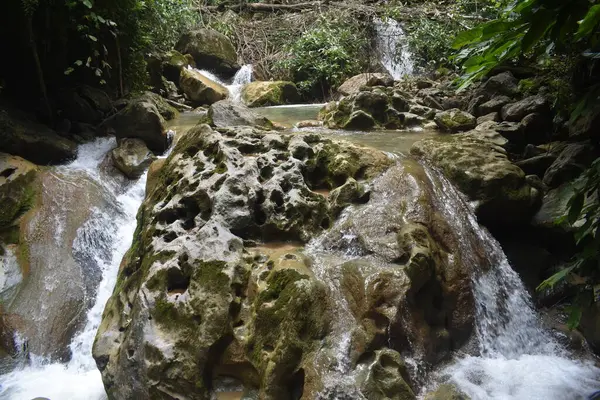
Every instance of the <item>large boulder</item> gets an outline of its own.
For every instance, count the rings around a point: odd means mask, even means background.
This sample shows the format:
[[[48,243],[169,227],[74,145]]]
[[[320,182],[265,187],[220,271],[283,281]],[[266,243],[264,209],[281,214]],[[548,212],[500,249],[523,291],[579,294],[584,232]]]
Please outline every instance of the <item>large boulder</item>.
[[[577,117],[574,122],[569,125],[569,136],[574,140],[583,140],[592,138],[598,140],[599,135],[598,128],[600,125],[600,106],[593,107],[589,107],[582,112],[582,114]]]
[[[156,158],[150,151],[142,140],[138,139],[124,139],[120,141],[119,146],[111,151],[111,158],[114,166],[130,179],[138,179]]]
[[[224,35],[216,31],[208,29],[199,29],[183,34],[174,48],[182,54],[190,54],[194,59],[199,68],[214,71],[215,73],[227,76],[233,76],[240,67],[237,61],[236,51],[230,40]]]
[[[255,81],[244,86],[241,94],[243,102],[249,107],[254,107],[271,106],[295,103],[297,103],[300,99],[296,85],[294,83],[285,81]]]
[[[43,125],[33,122],[25,116],[19,116],[14,113],[9,114],[7,111],[0,109],[0,152],[4,152],[22,157],[39,165],[58,164],[75,158],[77,153],[77,147],[75,143],[59,135],[54,131]]]
[[[208,125],[198,125],[181,137],[167,159],[153,172],[146,199],[140,208],[135,240],[122,262],[114,292],[107,303],[92,351],[110,399],[181,397],[196,400],[211,398],[226,380],[247,396],[269,399],[332,398],[415,399],[402,357],[411,353],[435,364],[465,343],[473,329],[474,304],[469,269],[490,267],[485,254],[466,214],[452,215],[441,196],[446,193],[460,203],[457,192],[440,187],[416,161],[395,162],[379,151],[325,139],[315,134],[276,134],[248,127],[212,130]],[[450,217],[462,221],[455,227],[448,224]],[[392,348],[403,348],[402,356]],[[349,206],[339,219],[343,206]]]
[[[205,122],[212,126],[223,128],[237,126],[250,126],[268,129],[272,129],[273,125],[271,121],[256,112],[241,104],[226,100],[222,100],[211,105],[205,118],[204,117]]]
[[[191,101],[197,105],[209,105],[226,98],[229,93],[228,89],[197,71],[185,68],[181,71],[179,83],[181,88],[185,94]]]
[[[472,115],[464,111],[457,109],[453,109],[445,111],[436,114],[434,120],[440,129],[452,133],[471,130],[477,126],[477,119]]]
[[[153,93],[147,92],[129,101],[125,107],[102,123],[101,127],[105,132],[113,134],[119,139],[128,138],[137,138],[143,140],[149,149],[156,153],[163,153],[168,147],[168,139],[165,119],[172,119],[178,114],[177,110],[167,104],[164,99]]]
[[[428,138],[415,143],[411,149],[411,154],[421,157],[437,168],[464,193],[468,196],[470,200],[476,201],[476,212],[478,217],[483,224],[493,227],[503,227],[526,224],[535,210],[540,195],[539,191],[531,187],[527,181],[525,173],[508,159],[506,151],[480,132],[476,131],[465,133]]]
[[[64,173],[59,169],[40,171],[35,203],[20,225],[19,242],[15,253],[24,278],[9,302],[2,304],[6,317],[3,322],[5,329],[17,329],[29,352],[53,360],[68,360],[70,356],[69,343],[85,322],[86,313],[94,301],[98,282],[101,278],[101,267],[97,261],[98,254],[89,251],[89,240],[102,240],[103,231],[90,239],[89,225],[87,231],[81,229],[92,217],[101,218],[105,215],[114,215],[113,197],[103,197],[101,185],[82,172],[69,171]]]
[[[394,80],[390,74],[386,72],[387,73],[365,73],[353,76],[347,80],[338,88],[338,92],[342,95],[346,96],[351,94],[358,93],[362,87],[383,86],[393,86]]]

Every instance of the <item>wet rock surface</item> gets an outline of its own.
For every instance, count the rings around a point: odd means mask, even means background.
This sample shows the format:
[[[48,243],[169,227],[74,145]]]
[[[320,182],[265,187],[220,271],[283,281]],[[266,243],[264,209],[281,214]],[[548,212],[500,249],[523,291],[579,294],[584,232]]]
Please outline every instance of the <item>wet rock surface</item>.
[[[241,67],[237,63],[237,55],[234,47],[230,40],[224,35],[216,31],[208,29],[198,29],[187,33],[182,36],[174,48],[182,54],[190,54],[194,59],[198,67],[202,69],[212,70],[220,74],[231,76]]]
[[[255,81],[244,86],[241,93],[242,99],[247,106],[252,107],[272,106],[297,103],[301,100],[296,86],[294,83],[285,81]]]
[[[426,160],[439,169],[463,192],[472,200],[476,201],[477,214],[483,224],[500,227],[527,223],[535,211],[541,194],[527,182],[524,172],[509,160],[505,150],[481,132],[471,132],[426,139],[414,144],[410,153]],[[491,132],[492,137],[498,135]]]
[[[381,152],[323,138],[314,134],[280,135],[250,127],[216,128],[201,124],[180,137],[171,155],[151,168],[146,199],[138,214],[138,226],[133,244],[121,264],[117,286],[106,307],[94,347],[94,355],[110,398],[165,397],[207,398],[223,379],[232,379],[244,387],[244,391],[270,399],[321,398],[373,398],[414,399],[414,391],[401,354],[390,347],[424,355],[426,362],[436,363],[462,345],[473,328],[473,304],[468,271],[475,258],[480,266],[486,263],[479,249],[457,245],[458,239],[447,224],[432,180],[438,179],[410,160],[397,165]],[[350,365],[336,367],[336,354],[347,333]],[[351,386],[335,379],[338,368],[347,368]],[[338,310],[341,298],[350,312]]]
[[[138,179],[150,165],[154,161],[155,157],[146,146],[142,140],[138,139],[123,139],[119,144],[119,146],[111,151],[111,158],[114,166],[130,179]]]

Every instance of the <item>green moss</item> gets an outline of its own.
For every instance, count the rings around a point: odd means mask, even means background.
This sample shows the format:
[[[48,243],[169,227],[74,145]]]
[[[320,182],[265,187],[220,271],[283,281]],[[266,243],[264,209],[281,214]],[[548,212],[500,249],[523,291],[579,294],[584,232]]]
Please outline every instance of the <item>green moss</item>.
[[[519,81],[518,88],[519,92],[520,92],[525,95],[530,95],[536,93],[539,89],[541,85],[541,81],[538,79],[534,78],[531,78],[527,79],[523,79]]]
[[[0,187],[0,196],[3,200],[2,207],[0,207],[0,229],[6,228],[12,225],[16,220],[34,206],[37,190],[35,183],[36,174],[34,170],[19,176],[10,182],[6,183]]]

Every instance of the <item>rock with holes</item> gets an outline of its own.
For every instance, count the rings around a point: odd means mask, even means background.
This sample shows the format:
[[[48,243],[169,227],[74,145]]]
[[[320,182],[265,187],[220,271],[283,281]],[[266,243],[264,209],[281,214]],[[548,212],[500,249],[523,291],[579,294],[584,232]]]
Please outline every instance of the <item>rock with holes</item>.
[[[361,90],[343,98],[338,102],[330,102],[319,112],[319,118],[326,127],[353,130],[366,130],[374,128],[380,128],[397,129],[405,126],[404,112],[409,110],[410,106],[409,102],[399,90],[387,87],[362,87]]]
[[[335,142],[310,134],[282,135],[247,127],[213,129],[206,125],[199,125],[180,138],[171,154],[164,162],[153,164],[146,199],[138,213],[138,227],[134,242],[122,262],[116,288],[106,307],[94,346],[93,353],[111,399],[178,397],[207,399],[220,379],[232,379],[263,398],[276,399],[297,398],[322,384],[322,372],[315,369],[314,361],[324,337],[328,336],[333,309],[327,286],[315,278],[303,256],[295,250],[278,251],[281,241],[302,245],[331,226],[335,217],[333,210],[342,206],[329,200],[326,192],[353,181],[368,181],[389,167],[392,161],[381,152]],[[365,197],[345,196],[347,204],[365,202]]]
[[[454,133],[457,132],[466,131],[475,128],[477,124],[477,119],[472,115],[458,109],[453,109],[445,111],[436,114],[434,120],[440,129],[445,131]]]

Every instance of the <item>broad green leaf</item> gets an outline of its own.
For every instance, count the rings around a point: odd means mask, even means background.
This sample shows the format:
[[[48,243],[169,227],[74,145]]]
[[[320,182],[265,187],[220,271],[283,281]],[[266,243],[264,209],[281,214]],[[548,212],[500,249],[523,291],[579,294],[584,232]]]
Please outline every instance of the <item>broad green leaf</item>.
[[[91,9],[93,6],[91,1],[89,0],[82,0],[82,2],[87,8]]]
[[[67,68],[64,72],[64,75],[69,75],[75,70],[71,67]]]
[[[564,280],[579,263],[578,263],[562,269],[561,270],[545,280],[535,289],[539,291],[553,288],[555,285]]]
[[[532,15],[534,16],[529,29],[523,38],[521,46],[524,53],[528,51],[538,43],[543,38],[546,33],[555,23],[555,17],[551,10],[542,9]]]
[[[589,35],[596,27],[600,22],[600,4],[591,7],[588,12],[584,18],[580,23],[579,28],[576,34],[576,39],[581,39]]]
[[[482,34],[482,27],[478,27],[473,29],[461,32],[455,39],[452,45],[453,49],[459,49],[478,40]]]

